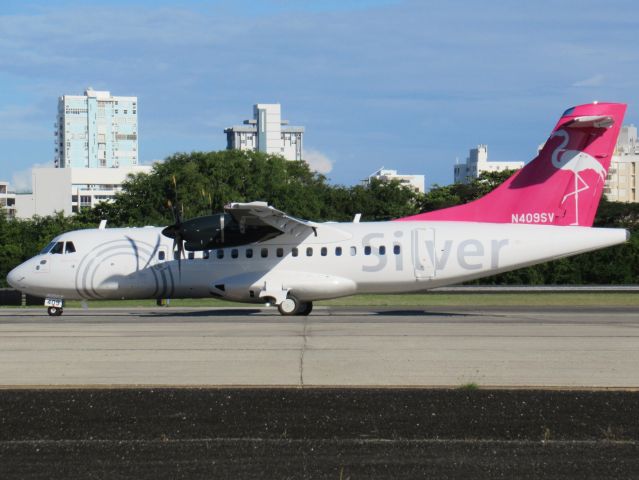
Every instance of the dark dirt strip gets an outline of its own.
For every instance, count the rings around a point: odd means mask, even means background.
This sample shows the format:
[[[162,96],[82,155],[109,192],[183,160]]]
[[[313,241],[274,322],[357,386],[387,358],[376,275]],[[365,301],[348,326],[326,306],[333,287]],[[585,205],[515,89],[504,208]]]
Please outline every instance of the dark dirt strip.
[[[84,389],[0,390],[0,478],[344,478],[639,478],[639,393],[618,391],[383,389],[250,389],[246,388],[194,389],[166,389]]]

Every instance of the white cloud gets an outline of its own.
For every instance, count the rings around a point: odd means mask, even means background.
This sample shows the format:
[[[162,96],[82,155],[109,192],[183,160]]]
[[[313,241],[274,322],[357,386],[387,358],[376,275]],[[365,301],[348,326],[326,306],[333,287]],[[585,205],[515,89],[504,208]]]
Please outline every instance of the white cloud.
[[[572,84],[573,87],[595,87],[602,86],[605,78],[605,76],[601,74],[598,74],[583,80],[578,81]]]
[[[333,164],[334,162],[321,152],[311,149],[307,149],[309,150],[304,150],[303,157],[306,162],[307,162],[311,169],[321,174],[326,174],[330,173],[333,168]]]

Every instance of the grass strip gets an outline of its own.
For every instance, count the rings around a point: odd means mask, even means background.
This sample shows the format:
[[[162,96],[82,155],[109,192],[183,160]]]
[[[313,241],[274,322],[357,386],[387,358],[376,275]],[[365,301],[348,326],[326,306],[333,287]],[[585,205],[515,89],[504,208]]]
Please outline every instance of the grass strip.
[[[392,306],[401,307],[438,306],[582,306],[639,306],[639,293],[633,292],[586,292],[582,293],[566,292],[468,293],[432,293],[388,295],[364,294],[336,299],[315,302],[315,306]],[[216,299],[170,299],[169,307],[213,307],[232,308],[258,306],[254,304],[245,304]],[[88,308],[99,308],[156,307],[156,300],[93,300],[88,302]],[[69,308],[82,307],[81,301],[68,301],[65,306]]]

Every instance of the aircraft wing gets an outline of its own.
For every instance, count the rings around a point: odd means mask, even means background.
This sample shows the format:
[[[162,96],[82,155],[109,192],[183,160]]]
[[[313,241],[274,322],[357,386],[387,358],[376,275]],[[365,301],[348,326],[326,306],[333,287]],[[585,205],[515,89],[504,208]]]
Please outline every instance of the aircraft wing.
[[[227,213],[231,214],[240,226],[241,231],[246,225],[257,226],[264,225],[273,227],[285,234],[289,234],[295,237],[306,237],[311,234],[317,236],[317,229],[321,225],[314,222],[298,219],[289,215],[270,206],[265,202],[256,201],[247,203],[233,203],[227,204],[224,208]]]

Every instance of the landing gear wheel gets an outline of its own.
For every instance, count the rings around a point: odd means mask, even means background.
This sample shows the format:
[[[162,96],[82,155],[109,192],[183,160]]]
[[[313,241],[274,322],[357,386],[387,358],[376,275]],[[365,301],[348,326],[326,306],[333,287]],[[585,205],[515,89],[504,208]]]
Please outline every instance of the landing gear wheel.
[[[297,314],[303,316],[308,316],[311,312],[313,308],[313,303],[311,302],[301,302],[300,306],[298,310]]]
[[[281,315],[288,316],[295,315],[302,316],[306,316],[310,314],[312,310],[313,306],[312,302],[304,302],[300,301],[294,297],[288,297],[278,305],[278,309]]]
[[[53,316],[61,316],[63,312],[63,310],[62,308],[50,306],[50,307],[47,308],[48,315]]]
[[[284,300],[278,305],[278,309],[281,315],[288,316],[296,314],[300,306],[300,302],[296,298],[292,297],[289,297]]]

